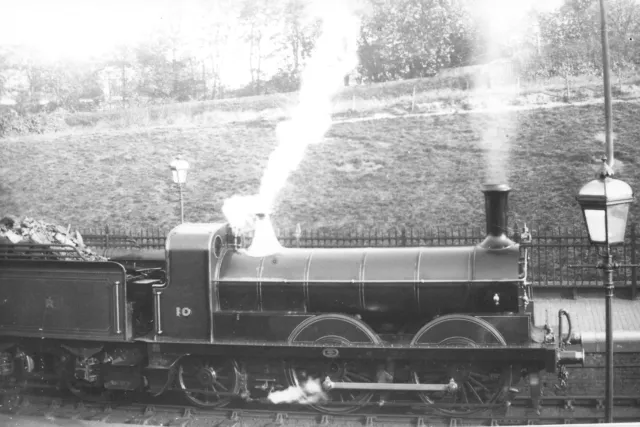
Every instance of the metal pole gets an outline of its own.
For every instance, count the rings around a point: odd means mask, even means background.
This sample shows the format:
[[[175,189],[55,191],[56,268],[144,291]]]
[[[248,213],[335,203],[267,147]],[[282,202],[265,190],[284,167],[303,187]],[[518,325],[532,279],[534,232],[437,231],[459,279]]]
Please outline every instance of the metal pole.
[[[610,72],[609,49],[607,27],[606,10],[604,0],[600,0],[601,24],[602,53],[603,63],[604,94],[605,102],[606,149],[607,165],[613,168],[614,162],[612,131],[612,110]]]
[[[637,298],[637,284],[638,280],[637,263],[637,257],[636,252],[637,248],[636,235],[636,225],[634,222],[631,227],[631,265],[633,266],[631,269],[631,299],[634,300]]]
[[[180,203],[180,209],[181,219],[181,223],[184,223],[184,211],[183,200],[182,183],[179,183],[179,187]]]
[[[613,364],[613,340],[612,317],[612,300],[614,292],[613,277],[614,266],[610,249],[607,244],[604,269],[606,274],[606,315],[606,391],[605,420],[608,424],[613,422],[613,393],[614,387]]]

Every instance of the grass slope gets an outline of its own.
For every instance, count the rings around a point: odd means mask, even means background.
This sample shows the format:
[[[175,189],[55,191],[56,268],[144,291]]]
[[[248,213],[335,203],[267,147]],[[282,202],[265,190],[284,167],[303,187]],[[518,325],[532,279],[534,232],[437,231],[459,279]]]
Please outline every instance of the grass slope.
[[[171,180],[168,162],[180,152],[191,164],[185,202],[186,220],[204,222],[222,220],[221,207],[224,200],[234,194],[251,194],[256,191],[269,154],[275,146],[275,121],[261,121],[209,126],[158,127],[140,130],[111,130],[35,136],[0,140],[2,159],[0,166],[0,205],[4,214],[30,216],[79,228],[108,224],[127,227],[172,226],[178,222],[177,192]],[[437,116],[396,118],[334,124],[324,143],[313,145],[281,194],[274,221],[278,227],[329,228],[350,228],[356,225],[377,227],[448,225],[482,226],[484,219],[481,186],[486,169],[481,130],[487,127],[488,113],[468,113]],[[604,148],[595,136],[604,129],[603,106],[593,105],[501,113],[518,122],[517,131],[509,133],[509,161],[504,165],[512,188],[511,209],[517,218],[557,226],[582,225],[579,209],[573,198],[578,188],[592,178]],[[619,176],[637,190],[640,181],[638,137],[640,133],[639,103],[614,103],[617,158],[623,163],[615,168]],[[632,222],[640,213],[640,206],[634,205],[631,214]]]

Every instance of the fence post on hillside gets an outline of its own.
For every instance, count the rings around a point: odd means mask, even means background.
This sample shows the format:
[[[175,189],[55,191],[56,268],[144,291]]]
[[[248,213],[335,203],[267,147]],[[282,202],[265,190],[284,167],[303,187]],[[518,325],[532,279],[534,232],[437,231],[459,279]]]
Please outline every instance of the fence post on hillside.
[[[416,91],[416,87],[414,84],[413,88],[412,99],[411,107],[411,111],[412,113],[414,112],[415,102]]]
[[[407,246],[406,229],[405,227],[402,227],[401,232],[401,246],[405,247]]]
[[[105,249],[108,249],[109,247],[109,227],[108,225],[109,224],[105,225]]]
[[[631,227],[631,265],[633,265],[632,269],[631,284],[631,299],[635,300],[637,296],[637,283],[636,250],[637,246],[636,241],[636,225],[634,222]]]

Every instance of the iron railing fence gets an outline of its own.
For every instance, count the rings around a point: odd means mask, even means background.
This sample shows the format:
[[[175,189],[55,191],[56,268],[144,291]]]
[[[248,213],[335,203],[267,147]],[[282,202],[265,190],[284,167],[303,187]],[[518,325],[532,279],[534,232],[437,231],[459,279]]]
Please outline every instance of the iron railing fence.
[[[166,238],[169,230],[158,228],[132,229],[111,227],[107,225],[102,228],[89,228],[80,230],[84,244],[90,247],[98,249],[112,249],[116,248],[133,249],[164,249]]]
[[[544,287],[560,286],[579,287],[602,286],[602,272],[594,268],[599,261],[598,248],[590,246],[584,227],[551,227],[535,224],[530,227],[531,241],[522,245],[522,251],[527,250],[529,261],[528,278],[534,285]],[[332,230],[314,230],[276,229],[276,234],[283,247],[392,247],[470,245],[479,243],[485,236],[483,228],[455,227],[432,227],[414,228],[400,227],[387,230],[374,229]],[[80,230],[85,244],[93,248],[106,249],[120,248],[141,249],[164,249],[165,238],[169,230],[158,228],[132,230],[105,226],[104,228]],[[624,245],[613,248],[614,258],[619,264],[635,265],[640,251],[640,235],[637,224],[628,225]],[[637,267],[622,267],[614,273],[615,286],[630,286],[634,295],[637,282]],[[511,232],[509,237],[520,242],[520,234]],[[251,244],[251,237],[246,237],[245,244]],[[585,266],[580,268],[572,268],[573,265]]]

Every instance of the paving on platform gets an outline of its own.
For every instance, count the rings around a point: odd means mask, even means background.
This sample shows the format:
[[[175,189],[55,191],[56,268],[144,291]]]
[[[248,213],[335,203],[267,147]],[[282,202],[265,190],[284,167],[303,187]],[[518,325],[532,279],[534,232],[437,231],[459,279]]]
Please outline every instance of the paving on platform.
[[[541,327],[545,324],[548,312],[549,325],[557,332],[558,322],[558,311],[564,308],[570,315],[574,332],[605,332],[605,298],[596,298],[560,299],[535,299],[534,308],[535,324]],[[640,331],[640,300],[630,300],[614,298],[612,316],[614,330],[627,331]]]

